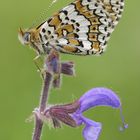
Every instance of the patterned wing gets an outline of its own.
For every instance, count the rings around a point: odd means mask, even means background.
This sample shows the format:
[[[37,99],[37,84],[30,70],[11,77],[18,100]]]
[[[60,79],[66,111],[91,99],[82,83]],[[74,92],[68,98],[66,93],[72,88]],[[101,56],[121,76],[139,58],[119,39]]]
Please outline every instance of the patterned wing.
[[[65,53],[77,54],[81,55],[100,54],[104,51],[107,45],[107,41],[109,40],[110,36],[118,22],[122,14],[123,9],[124,5],[124,1],[122,0],[77,0],[75,1],[64,8],[52,17],[47,21],[42,24],[40,34],[42,42],[44,45],[46,49],[50,49],[53,45],[58,51]]]

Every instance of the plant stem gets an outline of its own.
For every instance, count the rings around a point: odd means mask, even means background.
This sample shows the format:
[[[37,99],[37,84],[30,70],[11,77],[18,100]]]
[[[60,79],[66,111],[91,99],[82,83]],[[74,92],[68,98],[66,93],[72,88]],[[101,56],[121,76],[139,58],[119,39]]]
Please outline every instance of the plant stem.
[[[33,135],[32,140],[40,140],[43,126],[43,121],[41,117],[42,113],[43,115],[46,108],[46,104],[48,103],[49,90],[52,86],[52,84],[54,88],[56,88],[60,87],[61,80],[61,76],[60,76],[62,73],[68,75],[72,76],[74,74],[74,70],[73,68],[74,64],[71,62],[67,62],[63,63],[60,61],[58,52],[56,50],[52,50],[49,54],[46,60],[45,61],[45,72],[47,69],[47,71],[44,76],[43,85],[41,95],[39,107],[39,109],[35,110],[35,126]]]
[[[51,88],[52,75],[48,72],[46,72],[45,81],[44,79],[43,89],[41,93],[40,106],[40,112],[44,112],[44,111],[46,107],[46,103],[48,98],[49,92],[50,86]]]
[[[51,86],[52,76],[49,72],[46,72],[45,78],[43,82],[42,92],[41,93],[40,104],[39,108],[40,114],[42,111],[43,113],[46,107],[47,99],[48,101],[49,90]],[[43,122],[36,114],[35,116],[35,127],[32,140],[40,140],[42,130],[43,126]]]
[[[36,115],[36,117],[35,120],[36,118],[35,123],[35,127],[32,140],[40,140],[42,130],[43,126],[43,123],[41,119],[39,119]]]

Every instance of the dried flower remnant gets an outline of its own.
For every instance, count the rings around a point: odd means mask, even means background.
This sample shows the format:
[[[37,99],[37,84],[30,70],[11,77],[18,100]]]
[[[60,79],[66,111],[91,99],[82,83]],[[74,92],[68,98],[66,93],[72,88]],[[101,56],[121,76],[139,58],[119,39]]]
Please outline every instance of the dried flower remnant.
[[[74,74],[74,63],[70,61],[71,62],[61,62],[60,59],[59,53],[54,49],[52,49],[49,56],[47,57],[46,62],[44,66],[43,71],[47,71],[53,75],[53,87],[55,88],[59,88],[61,84],[61,74],[70,75],[68,76],[73,76]]]
[[[108,106],[116,109],[120,109],[120,112],[122,113],[121,103],[119,98],[112,90],[105,88],[94,88],[84,94],[80,99],[75,101],[75,102],[68,104],[51,106],[50,108],[47,108],[41,115],[37,109],[35,110],[35,114],[41,118],[42,118],[42,120],[48,119],[52,121],[54,127],[57,128],[61,127],[61,123],[63,123],[69,126],[73,127],[77,127],[81,125],[85,125],[85,127],[83,130],[83,136],[85,140],[96,140],[100,137],[99,136],[102,129],[102,124],[98,122],[96,122],[85,117],[81,114],[91,108],[98,106]],[[124,118],[122,118],[123,127],[124,129],[128,127],[128,125],[124,123]],[[122,114],[121,115],[121,117],[123,117]]]

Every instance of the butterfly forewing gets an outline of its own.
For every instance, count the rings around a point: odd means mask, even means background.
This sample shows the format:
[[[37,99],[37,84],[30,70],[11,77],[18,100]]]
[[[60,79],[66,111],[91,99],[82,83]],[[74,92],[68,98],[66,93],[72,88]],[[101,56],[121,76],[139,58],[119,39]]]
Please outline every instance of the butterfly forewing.
[[[76,54],[80,55],[101,54],[105,49],[110,36],[118,22],[122,14],[124,4],[123,0],[76,0],[61,10],[47,21],[41,26],[40,34],[42,42],[45,46],[47,48],[55,47],[58,51],[65,53]]]

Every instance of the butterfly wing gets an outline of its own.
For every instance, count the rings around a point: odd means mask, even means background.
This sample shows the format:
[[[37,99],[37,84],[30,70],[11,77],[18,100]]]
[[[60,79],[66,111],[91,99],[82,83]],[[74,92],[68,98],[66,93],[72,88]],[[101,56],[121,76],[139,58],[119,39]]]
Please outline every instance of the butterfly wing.
[[[105,49],[110,36],[118,22],[122,14],[124,4],[123,0],[77,0],[75,1],[64,8],[52,17],[41,26],[41,30],[40,33],[42,41],[46,48],[48,48],[53,46],[54,47],[59,51],[65,53],[77,54],[82,55],[97,54],[101,54]]]

